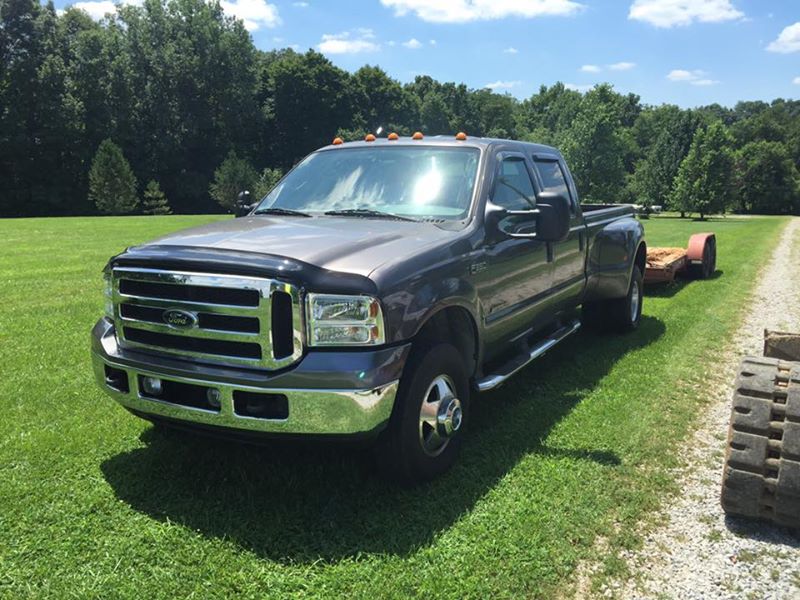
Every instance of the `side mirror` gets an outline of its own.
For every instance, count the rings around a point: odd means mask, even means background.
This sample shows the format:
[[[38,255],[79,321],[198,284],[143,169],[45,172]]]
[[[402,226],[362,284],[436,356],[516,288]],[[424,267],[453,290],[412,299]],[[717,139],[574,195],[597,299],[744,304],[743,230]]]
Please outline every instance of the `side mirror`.
[[[536,208],[528,210],[508,210],[489,201],[486,206],[485,221],[486,228],[489,235],[499,235],[503,237],[534,239],[546,242],[557,242],[565,240],[569,234],[571,216],[570,203],[566,197],[560,194],[552,192],[543,192],[537,196]]]
[[[537,196],[537,208],[539,212],[537,222],[536,239],[548,242],[555,242],[564,241],[569,235],[571,215],[569,200],[561,194],[553,192],[543,192]]]
[[[251,199],[251,195],[248,190],[244,190],[238,194],[234,212],[236,217],[246,216],[252,209]]]

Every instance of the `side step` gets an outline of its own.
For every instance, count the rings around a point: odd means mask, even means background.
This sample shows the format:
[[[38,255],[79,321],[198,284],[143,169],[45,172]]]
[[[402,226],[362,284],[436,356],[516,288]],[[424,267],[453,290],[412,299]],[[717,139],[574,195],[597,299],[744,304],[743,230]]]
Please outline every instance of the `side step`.
[[[478,381],[477,386],[480,392],[488,391],[498,387],[531,362],[544,354],[550,349],[564,339],[575,332],[580,328],[581,324],[579,320],[575,320],[557,330],[531,347],[527,355],[522,355],[511,360],[510,362],[503,366],[500,372],[488,375]]]

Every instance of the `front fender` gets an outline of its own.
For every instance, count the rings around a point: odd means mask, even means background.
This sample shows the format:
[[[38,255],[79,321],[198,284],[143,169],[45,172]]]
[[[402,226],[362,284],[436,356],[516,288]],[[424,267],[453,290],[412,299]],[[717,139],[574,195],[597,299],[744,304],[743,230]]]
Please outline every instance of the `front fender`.
[[[477,328],[479,317],[477,290],[470,282],[460,277],[444,275],[436,278],[421,280],[405,289],[392,292],[383,297],[384,313],[386,324],[387,343],[398,343],[410,340],[416,335],[425,323],[437,313],[449,307],[458,307],[467,311]]]

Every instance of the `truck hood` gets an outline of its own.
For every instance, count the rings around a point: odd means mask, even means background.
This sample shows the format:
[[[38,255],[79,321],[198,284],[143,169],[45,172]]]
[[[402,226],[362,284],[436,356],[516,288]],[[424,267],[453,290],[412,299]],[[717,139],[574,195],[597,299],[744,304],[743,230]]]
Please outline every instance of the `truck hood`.
[[[367,276],[385,262],[413,253],[427,246],[452,239],[456,232],[442,229],[431,223],[394,220],[331,216],[307,218],[299,217],[252,216],[218,222],[174,233],[149,242],[144,248],[151,246],[169,247],[174,246],[266,254],[285,257],[330,270]]]

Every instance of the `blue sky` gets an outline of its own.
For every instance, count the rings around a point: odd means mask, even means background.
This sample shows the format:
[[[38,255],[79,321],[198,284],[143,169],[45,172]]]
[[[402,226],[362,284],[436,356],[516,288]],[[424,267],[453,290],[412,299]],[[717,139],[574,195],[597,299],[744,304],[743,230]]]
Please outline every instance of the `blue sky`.
[[[336,65],[352,71],[365,64],[376,64],[404,83],[423,73],[442,81],[466,82],[471,88],[489,86],[524,99],[543,85],[561,80],[579,89],[609,80],[620,92],[637,92],[647,104],[670,102],[686,107],[718,102],[727,106],[746,99],[800,98],[800,0],[303,0],[223,0],[225,11],[243,18],[258,48],[266,49],[290,46],[302,51],[312,47],[325,53]],[[75,2],[95,16],[113,8],[109,0]]]

